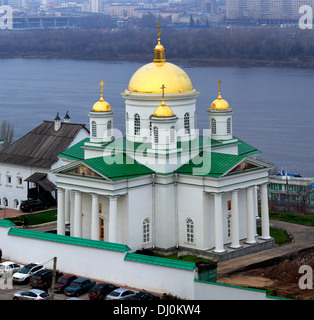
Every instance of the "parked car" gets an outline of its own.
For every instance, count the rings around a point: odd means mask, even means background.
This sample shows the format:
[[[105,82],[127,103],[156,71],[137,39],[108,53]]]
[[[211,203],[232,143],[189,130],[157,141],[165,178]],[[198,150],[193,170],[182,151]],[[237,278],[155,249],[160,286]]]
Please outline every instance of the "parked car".
[[[66,287],[64,290],[65,295],[70,296],[78,296],[87,292],[94,286],[96,285],[96,282],[86,278],[79,278],[71,282],[70,286]]]
[[[34,288],[36,288],[41,289],[46,291],[51,287],[53,275],[53,271],[51,270],[45,269],[41,269],[33,274],[30,279],[30,285]],[[58,271],[56,271],[56,280],[61,276],[64,274]]]
[[[90,300],[103,300],[108,294],[114,290],[119,288],[119,287],[112,284],[106,283],[100,283],[96,285],[89,291],[89,296]]]
[[[29,289],[31,290],[16,292],[13,296],[13,300],[51,300],[51,296],[49,294],[42,290],[38,289]]]
[[[136,293],[131,300],[160,300],[160,297],[156,295],[152,294],[148,292],[141,291],[141,292]]]
[[[132,291],[128,289],[120,288],[113,290],[112,292],[107,295],[105,299],[108,300],[130,300],[134,297],[137,292]]]
[[[5,261],[7,262],[2,262],[0,265],[0,276],[2,276],[6,273],[10,272],[12,275],[18,271],[24,266],[11,261]]]
[[[13,277],[13,283],[24,283],[29,282],[31,276],[36,272],[44,268],[42,264],[38,263],[32,263],[25,266],[14,274]]]
[[[71,282],[77,279],[78,278],[74,275],[69,274],[65,274],[58,278],[58,279],[55,284],[54,292],[59,293],[63,293],[65,288],[69,286],[70,286]]]
[[[47,209],[49,206],[49,204],[40,200],[24,200],[21,202],[20,209],[21,211],[26,212],[34,212],[32,211]]]

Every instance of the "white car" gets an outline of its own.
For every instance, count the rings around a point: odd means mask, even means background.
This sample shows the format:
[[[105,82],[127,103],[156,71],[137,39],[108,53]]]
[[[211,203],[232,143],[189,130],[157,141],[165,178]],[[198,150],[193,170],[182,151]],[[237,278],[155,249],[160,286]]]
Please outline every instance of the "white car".
[[[131,291],[132,290],[122,288],[118,288],[109,293],[105,298],[105,300],[131,300],[137,292]]]
[[[25,283],[29,281],[31,276],[36,272],[44,268],[42,264],[38,263],[32,263],[25,266],[13,275],[13,283]]]
[[[0,276],[2,276],[6,273],[10,272],[12,275],[18,271],[24,266],[11,261],[7,261],[0,264]]]
[[[51,300],[51,296],[49,294],[42,290],[36,289],[29,289],[31,290],[16,292],[13,296],[13,300]]]

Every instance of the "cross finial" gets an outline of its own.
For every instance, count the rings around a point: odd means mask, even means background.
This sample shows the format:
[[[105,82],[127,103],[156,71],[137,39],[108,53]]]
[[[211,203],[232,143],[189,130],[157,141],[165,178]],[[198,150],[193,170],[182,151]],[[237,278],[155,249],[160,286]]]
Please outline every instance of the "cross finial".
[[[161,88],[162,90],[162,99],[164,102],[164,92],[165,88],[166,88],[164,84],[163,84]]]
[[[158,43],[160,43],[160,34],[162,33],[160,31],[161,25],[159,21],[157,26],[158,30]]]
[[[219,94],[220,96],[221,93],[221,84],[222,82],[219,78],[218,82]]]
[[[103,89],[104,83],[102,80],[99,84],[101,87],[101,92],[100,90],[101,94],[101,97],[103,97]]]

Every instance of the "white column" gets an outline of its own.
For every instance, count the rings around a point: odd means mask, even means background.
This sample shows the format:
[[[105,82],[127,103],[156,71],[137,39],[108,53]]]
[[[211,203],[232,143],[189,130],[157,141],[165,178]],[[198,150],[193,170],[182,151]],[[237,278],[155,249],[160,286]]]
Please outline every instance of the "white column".
[[[79,191],[74,191],[74,214],[74,237],[81,237],[82,231],[82,209],[81,192]]]
[[[268,201],[268,197],[267,184],[263,184],[260,186],[261,190],[261,218],[262,234],[261,238],[264,239],[270,239],[269,220],[269,214]]]
[[[113,196],[110,196],[109,199],[109,242],[117,242],[117,197]]]
[[[220,194],[214,194],[215,204],[215,252],[220,253],[226,251],[224,250],[223,241],[223,229],[222,210],[222,195]]]
[[[70,201],[71,191],[68,189],[66,189],[65,192],[65,222],[66,224],[70,223]]]
[[[241,247],[239,239],[239,214],[238,195],[238,190],[234,190],[233,192],[232,190],[231,207],[231,240],[232,242],[230,247],[233,248],[239,248]]]
[[[95,240],[99,240],[99,198],[97,194],[92,194],[92,206],[91,225],[91,239]]]
[[[65,235],[65,190],[63,189],[58,189],[57,192],[57,234]]]
[[[247,243],[251,244],[256,243],[255,236],[255,229],[256,219],[254,209],[254,197],[253,193],[254,187],[248,187],[247,190],[247,197],[246,210],[246,214],[247,238],[246,243]]]
[[[74,236],[74,213],[75,207],[74,209],[75,203],[75,192],[71,190],[70,193],[71,202],[70,209],[70,235],[73,236]]]

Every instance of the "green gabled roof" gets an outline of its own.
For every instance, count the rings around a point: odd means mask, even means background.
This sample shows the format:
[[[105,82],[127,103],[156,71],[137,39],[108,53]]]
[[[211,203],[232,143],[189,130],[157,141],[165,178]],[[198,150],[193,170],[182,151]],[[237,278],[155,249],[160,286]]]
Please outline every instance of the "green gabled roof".
[[[191,270],[195,269],[195,263],[177,260],[159,257],[145,255],[133,253],[128,252],[125,256],[125,258],[123,259],[130,261],[134,261],[151,264],[169,267]]]
[[[69,148],[65,150],[65,151],[58,155],[60,157],[64,157],[73,160],[80,160],[84,159],[84,149],[81,147],[83,146],[85,142],[89,141],[89,138],[86,138]]]
[[[133,159],[124,154],[115,154],[111,156],[100,157],[83,160],[82,162],[92,169],[111,180],[117,180],[136,177],[151,174],[155,172],[144,165],[138,163]]]
[[[125,252],[129,251],[130,249],[127,245],[115,243],[100,241],[88,239],[69,236],[42,232],[33,230],[16,228],[12,227],[7,234],[11,235],[32,238],[50,241],[65,243],[75,245],[85,246],[103,249],[116,251]]]
[[[208,176],[215,177],[219,177],[226,173],[239,163],[245,158],[245,155],[237,156],[239,155],[234,155],[210,152],[206,151],[202,152],[187,163],[175,171],[177,173],[191,175]]]
[[[239,141],[238,148],[238,154],[241,155],[250,155],[254,154],[261,153],[260,150],[257,149],[246,143],[239,139],[237,140]]]

